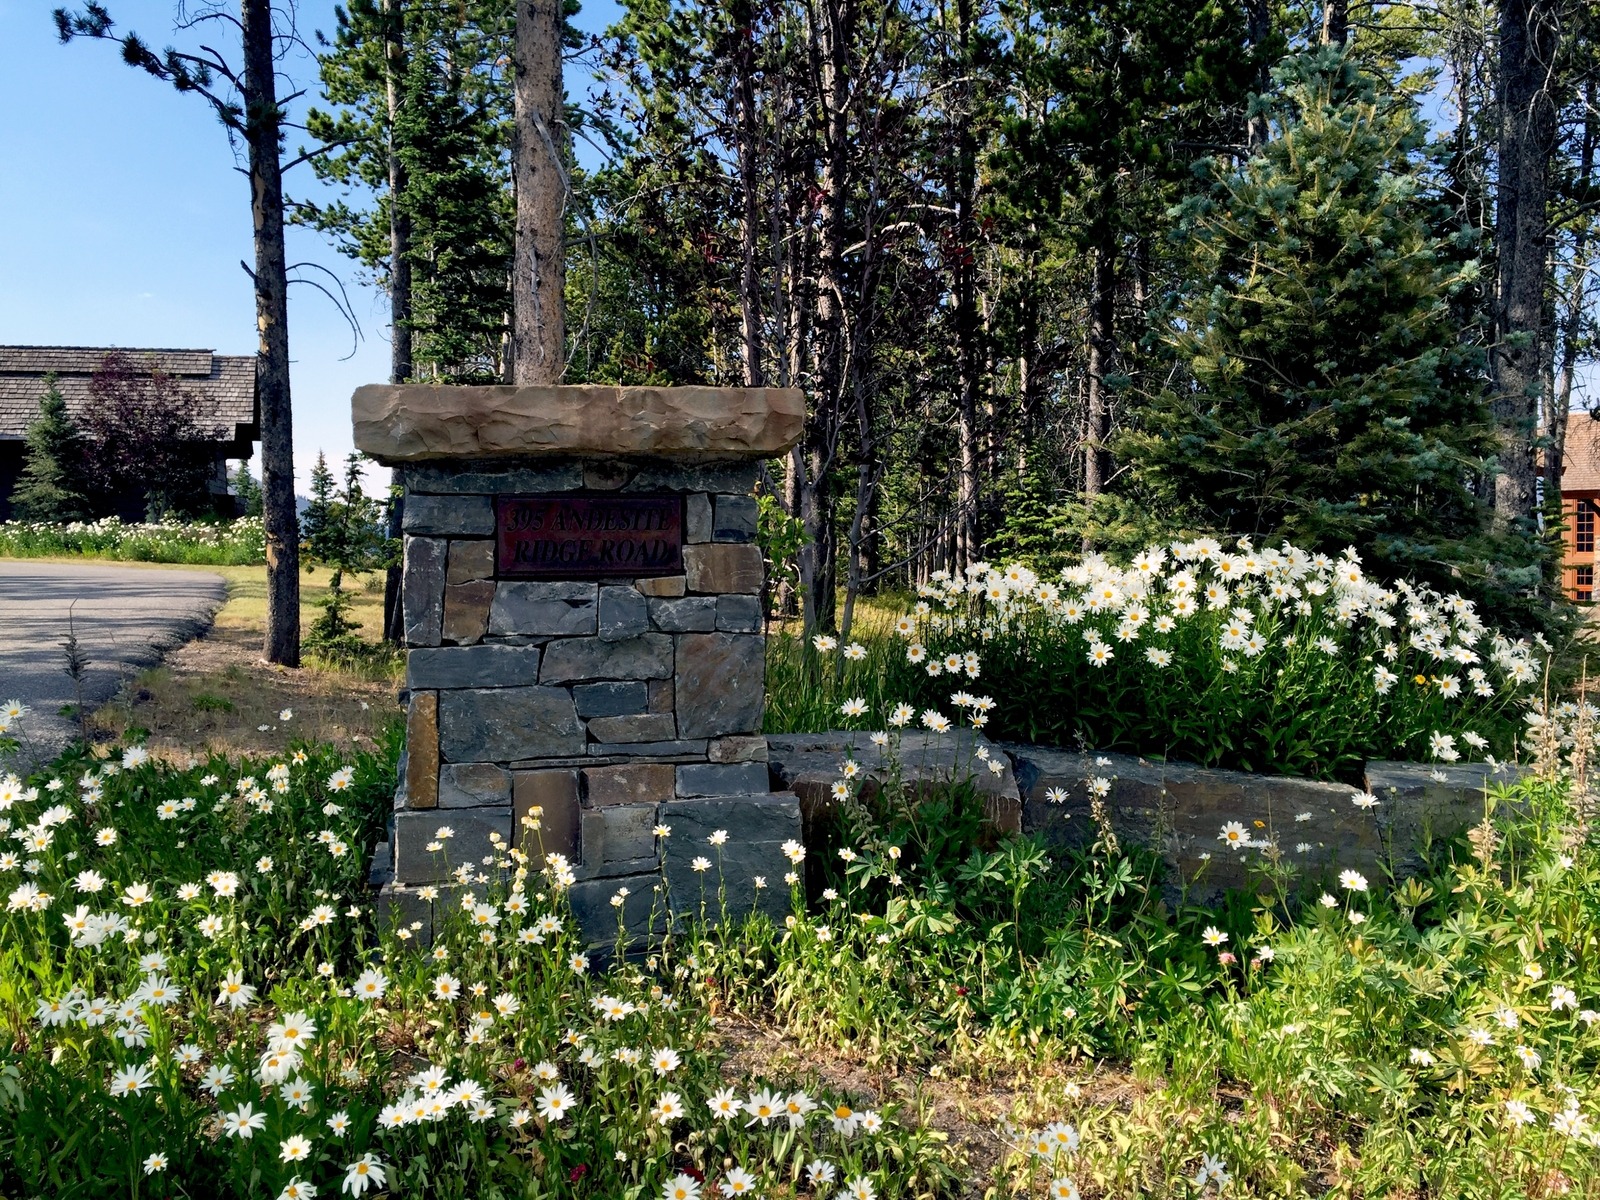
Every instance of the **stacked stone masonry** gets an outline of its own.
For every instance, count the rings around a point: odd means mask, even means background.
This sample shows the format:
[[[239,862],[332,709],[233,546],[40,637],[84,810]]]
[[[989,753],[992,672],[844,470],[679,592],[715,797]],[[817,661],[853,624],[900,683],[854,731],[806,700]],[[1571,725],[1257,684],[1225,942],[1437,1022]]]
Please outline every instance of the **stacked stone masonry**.
[[[692,833],[705,823],[731,831],[720,874],[735,892],[749,892],[755,875],[783,875],[782,841],[800,837],[800,817],[793,795],[770,795],[766,740],[760,735],[764,706],[763,560],[756,542],[755,462],[570,461],[402,465],[395,475],[405,490],[402,608],[407,651],[407,753],[391,836],[394,898],[404,914],[426,920],[417,885],[445,883],[456,865],[495,856],[495,839],[517,845],[527,811],[541,809],[540,852],[565,854],[580,878],[571,898],[581,919],[591,914],[598,930],[616,930],[610,899],[619,886],[651,896],[662,877],[654,828],[669,823],[685,863],[707,847],[692,848]],[[558,580],[496,577],[496,496],[563,493],[578,496],[648,494],[682,496],[682,571],[649,577]],[[680,878],[669,852],[666,881],[697,897],[699,879]],[[626,917],[635,925],[648,919],[650,905],[629,898]],[[454,832],[443,853],[427,849],[445,824]]]

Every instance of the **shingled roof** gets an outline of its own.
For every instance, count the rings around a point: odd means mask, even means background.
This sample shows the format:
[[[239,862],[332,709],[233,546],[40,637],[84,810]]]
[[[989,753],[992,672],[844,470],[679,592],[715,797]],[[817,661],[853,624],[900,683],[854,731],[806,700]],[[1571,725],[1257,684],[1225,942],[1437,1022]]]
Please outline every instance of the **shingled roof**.
[[[151,364],[176,378],[205,411],[205,420],[219,427],[222,441],[255,440],[260,434],[255,382],[256,360],[255,356],[223,356],[210,350],[124,348],[120,350],[140,366]],[[87,401],[89,380],[113,347],[0,346],[0,440],[22,438],[36,417],[46,374],[56,374],[56,387],[66,401],[69,413],[74,413]]]
[[[1564,453],[1561,486],[1563,493],[1600,493],[1600,418],[1584,411],[1568,415]]]

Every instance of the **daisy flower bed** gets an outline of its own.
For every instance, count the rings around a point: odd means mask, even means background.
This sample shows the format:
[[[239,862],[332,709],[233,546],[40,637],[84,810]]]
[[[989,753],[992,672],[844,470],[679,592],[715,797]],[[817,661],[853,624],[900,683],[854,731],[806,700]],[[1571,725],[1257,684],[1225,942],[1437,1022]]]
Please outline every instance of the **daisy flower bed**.
[[[901,649],[870,656],[888,676],[887,690],[925,709],[960,703],[979,678],[1002,681],[974,721],[997,739],[1128,752],[1260,773],[1354,780],[1363,761],[1509,757],[1522,731],[1526,707],[1543,681],[1543,646],[1486,628],[1470,600],[1401,581],[1388,583],[1367,577],[1353,549],[1337,559],[1291,546],[1261,549],[1244,539],[1227,548],[1213,538],[1151,548],[1123,563],[1092,554],[1046,580],[1024,565],[974,564],[962,578],[938,572],[895,627]],[[815,648],[825,654],[869,651],[824,637]]]
[[[580,942],[562,894],[573,876],[564,859],[514,850],[460,872],[475,890],[438,918],[431,946],[381,920],[366,886],[367,865],[394,787],[394,758],[303,746],[281,761],[163,763],[136,745],[100,758],[70,755],[31,779],[0,776],[0,1011],[10,1047],[0,1051],[0,1194],[59,1196],[228,1196],[299,1200],[331,1195],[696,1197],[765,1194],[778,1179],[861,1199],[927,1192],[938,1162],[893,1117],[840,1096],[753,1079],[729,1088],[710,1044],[704,950],[695,936],[633,957],[593,953]],[[13,703],[5,720],[15,735],[25,714]]]

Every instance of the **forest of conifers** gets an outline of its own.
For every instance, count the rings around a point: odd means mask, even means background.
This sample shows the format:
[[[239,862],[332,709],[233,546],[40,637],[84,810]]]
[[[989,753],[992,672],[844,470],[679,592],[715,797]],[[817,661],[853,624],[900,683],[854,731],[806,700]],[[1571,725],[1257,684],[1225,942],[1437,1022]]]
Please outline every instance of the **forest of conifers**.
[[[1563,0],[1284,3],[1266,0],[624,0],[620,21],[600,37],[577,33],[567,1],[565,128],[545,129],[566,159],[566,382],[802,386],[810,414],[804,443],[770,471],[769,529],[800,534],[794,593],[817,626],[830,627],[839,601],[985,558],[1054,556],[1208,531],[1360,553],[1374,573],[1417,576],[1530,619],[1552,594],[1552,512],[1541,515],[1537,473],[1560,464],[1565,411],[1582,406],[1594,335],[1591,238],[1600,196],[1593,182],[1600,6]],[[315,165],[345,196],[337,205],[290,204],[294,219],[323,228],[392,295],[394,378],[463,383],[506,379],[512,304],[512,4],[507,0],[358,0],[327,35],[313,136],[334,145]]]

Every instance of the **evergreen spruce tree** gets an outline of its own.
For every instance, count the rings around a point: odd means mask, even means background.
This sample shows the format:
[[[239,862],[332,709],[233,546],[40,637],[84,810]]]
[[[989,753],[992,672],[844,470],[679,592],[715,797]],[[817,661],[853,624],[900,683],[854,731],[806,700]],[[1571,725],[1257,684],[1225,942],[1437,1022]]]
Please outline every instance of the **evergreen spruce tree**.
[[[84,481],[82,441],[52,376],[46,378],[46,391],[41,399],[39,415],[26,431],[25,464],[11,498],[17,519],[41,522],[60,523],[86,519],[91,515]]]
[[[263,497],[260,483],[250,471],[248,461],[241,460],[230,479],[233,493],[241,515],[258,517],[262,515]]]
[[[1410,98],[1379,86],[1336,47],[1326,47],[1288,60],[1275,72],[1282,98],[1272,116],[1272,138],[1245,164],[1201,163],[1213,186],[1182,206],[1178,235],[1190,254],[1189,284],[1174,300],[1163,341],[1173,367],[1169,384],[1148,398],[1139,428],[1121,441],[1144,495],[1184,526],[1337,552],[1354,545],[1379,576],[1425,578],[1449,591],[1467,588],[1506,601],[1536,580],[1494,563],[1520,560],[1488,535],[1485,508],[1473,490],[1496,444],[1485,397],[1476,233],[1461,227],[1431,185],[1423,125]]]
[[[303,543],[308,556],[328,564],[334,560],[337,536],[337,483],[326,462],[325,454],[320,450],[311,473],[311,499],[300,519]]]

